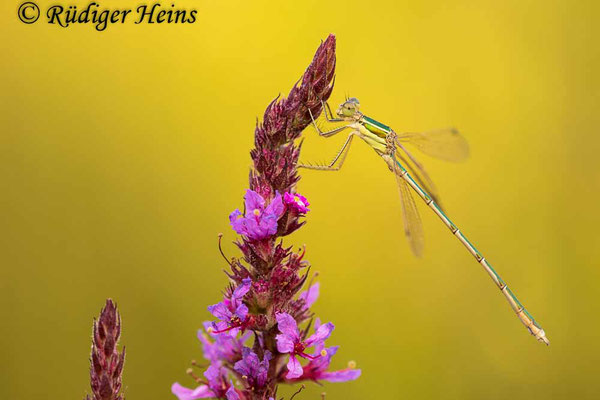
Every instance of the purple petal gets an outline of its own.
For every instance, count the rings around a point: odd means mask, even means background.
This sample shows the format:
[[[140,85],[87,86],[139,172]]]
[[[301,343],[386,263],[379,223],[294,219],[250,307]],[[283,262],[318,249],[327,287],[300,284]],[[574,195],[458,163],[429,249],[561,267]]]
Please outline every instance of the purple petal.
[[[300,363],[296,357],[292,355],[291,354],[287,365],[288,373],[286,374],[286,378],[289,379],[297,378],[301,376],[303,372],[303,369]]]
[[[257,235],[261,238],[265,238],[274,235],[277,231],[278,224],[277,223],[279,217],[272,214],[264,214],[260,220],[257,227]]]
[[[305,212],[309,211],[308,205],[309,207],[310,205],[310,204],[306,197],[303,196],[299,194],[295,194],[295,200],[296,204],[300,207],[300,210],[301,212]]]
[[[329,367],[331,360],[332,356],[338,351],[339,346],[330,347],[325,349],[327,355],[323,356],[319,354],[323,349],[322,345],[316,352],[320,356],[310,361],[310,364],[316,369],[325,372]]]
[[[269,350],[265,350],[263,357],[263,362],[266,361],[268,362],[269,361],[272,359],[272,354]]]
[[[263,361],[260,361],[257,354],[253,352],[250,348],[244,347],[243,350],[243,359],[235,363],[234,370],[239,374],[246,377],[249,383],[258,387],[262,387],[266,384],[268,375],[269,365],[269,361],[272,357],[272,354],[267,350],[264,352]]]
[[[243,376],[250,376],[251,372],[248,366],[244,360],[238,360],[234,365],[234,370]]]
[[[275,216],[276,220],[277,220],[283,215],[284,209],[282,198],[282,197],[278,192],[275,197],[267,207],[264,212],[267,215],[271,215]]]
[[[194,389],[190,389],[182,386],[177,382],[172,385],[171,390],[173,394],[177,396],[179,400],[192,400],[196,399],[205,398],[215,397],[215,395],[206,385],[202,385]]]
[[[221,376],[223,376],[225,371],[220,367],[211,364],[204,373],[204,375],[207,379],[210,387],[219,387],[221,382]]]
[[[241,321],[245,321],[249,311],[247,306],[243,304],[242,304],[238,306],[235,312],[235,314]]]
[[[295,343],[295,341],[287,335],[285,334],[278,334],[276,337],[277,346],[277,350],[281,353],[292,353],[294,349]]]
[[[311,307],[317,299],[319,295],[320,284],[318,282],[309,287],[307,291],[303,291],[299,296],[299,298],[303,299],[305,302],[305,308],[307,309]]]
[[[250,349],[244,346],[243,351],[243,359],[235,363],[234,370],[243,375],[254,378],[258,369],[259,365],[259,361],[258,356]]]
[[[291,339],[295,341],[299,341],[299,333],[295,319],[287,313],[278,313],[276,316],[279,331],[286,335]]]
[[[217,318],[223,321],[228,321],[232,318],[232,314],[231,312],[223,302],[222,302],[215,304],[208,307],[208,311]]]
[[[235,338],[238,334],[240,332],[240,328],[233,328],[228,331],[220,334],[231,336],[229,337]],[[227,328],[222,328],[225,329]]]
[[[309,347],[315,344],[320,343],[327,339],[330,335],[334,328],[333,324],[329,322],[329,323],[320,326],[313,335],[310,336],[305,342],[306,347]]]
[[[203,329],[198,329],[197,334],[197,338],[200,340],[204,347],[206,344],[207,346],[211,346],[212,344],[206,335],[205,330]]]
[[[233,224],[234,222],[235,221],[239,219],[239,218],[242,214],[239,209],[237,209],[233,211],[229,216],[230,223]]]
[[[249,189],[248,189],[245,196],[244,195],[245,201],[246,213],[246,217],[254,216],[253,212],[256,210],[263,211],[265,202],[264,198],[257,193]]]
[[[240,398],[237,392],[233,386],[230,386],[226,393],[226,396],[227,400],[240,400]]]
[[[254,371],[258,370],[259,365],[260,361],[257,354],[251,351],[252,352],[249,352],[245,358],[245,360],[250,369]]]
[[[270,352],[267,349],[263,357],[263,361],[260,364],[257,371],[256,381],[258,386],[263,386],[265,385],[267,381],[269,368],[270,366],[269,361],[272,357]]]
[[[295,203],[294,199],[294,195],[288,192],[285,192],[284,195],[284,202],[287,204],[293,204]]]
[[[242,284],[237,287],[232,294],[231,299],[232,302],[237,301],[241,301],[246,294],[247,294],[250,289],[251,285],[252,282],[250,278],[247,278],[243,279]]]
[[[361,374],[361,369],[345,369],[337,371],[330,372],[326,372],[320,375],[319,379],[331,382],[343,382],[357,379]]]
[[[216,346],[210,341],[206,334],[203,330],[199,329],[197,333],[197,338],[201,341],[202,345],[203,353],[203,357],[212,362],[218,362],[218,355]]]
[[[224,321],[219,321],[215,322],[212,322],[212,325],[213,331],[220,331],[218,332],[224,331],[229,328],[229,323]],[[216,335],[227,334],[231,331],[226,331],[228,332],[216,333],[211,333],[211,335]]]
[[[237,209],[231,213],[229,217],[230,223],[234,231],[239,234],[244,235],[246,234],[246,222],[245,218],[241,217],[241,212]]]
[[[204,321],[203,324],[204,330],[208,333],[210,333],[208,329],[212,327],[212,322],[210,321]],[[200,331],[199,329],[198,334],[200,334],[201,329]]]
[[[245,235],[251,239],[256,240],[260,240],[266,237],[263,231],[262,231],[256,218],[250,217],[244,221],[245,227],[244,225]]]

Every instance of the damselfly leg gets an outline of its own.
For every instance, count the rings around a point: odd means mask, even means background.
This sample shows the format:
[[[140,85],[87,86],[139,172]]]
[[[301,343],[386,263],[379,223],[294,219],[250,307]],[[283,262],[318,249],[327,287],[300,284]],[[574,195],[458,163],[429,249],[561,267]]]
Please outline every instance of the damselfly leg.
[[[347,138],[344,144],[332,161],[328,164],[324,165],[302,164],[298,164],[298,168],[303,168],[317,170],[332,171],[336,171],[340,170],[345,160],[349,150],[353,138],[356,134],[356,132],[351,132]]]

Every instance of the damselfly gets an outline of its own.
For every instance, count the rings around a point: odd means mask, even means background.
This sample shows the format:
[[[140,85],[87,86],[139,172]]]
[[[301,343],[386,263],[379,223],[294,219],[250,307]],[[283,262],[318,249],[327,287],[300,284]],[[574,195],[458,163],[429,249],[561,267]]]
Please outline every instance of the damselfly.
[[[422,133],[408,133],[398,134],[389,127],[361,113],[359,101],[355,98],[349,98],[339,106],[334,116],[328,104],[324,103],[323,108],[326,119],[330,122],[345,122],[346,124],[326,132],[321,131],[311,114],[313,125],[321,137],[330,137],[345,130],[350,130],[350,133],[332,162],[326,165],[313,165],[301,164],[300,167],[319,170],[336,171],[342,167],[354,137],[359,137],[372,147],[375,151],[387,164],[389,169],[395,175],[400,194],[405,233],[414,254],[418,256],[422,254],[424,241],[421,222],[411,189],[426,203],[482,266],[503,294],[518,317],[536,339],[548,345],[549,341],[546,337],[544,331],[523,306],[490,264],[457,227],[445,214],[440,207],[438,192],[429,176],[423,167],[404,145],[406,143],[413,145],[425,154],[448,161],[460,161],[468,156],[468,143],[455,129],[445,129]]]

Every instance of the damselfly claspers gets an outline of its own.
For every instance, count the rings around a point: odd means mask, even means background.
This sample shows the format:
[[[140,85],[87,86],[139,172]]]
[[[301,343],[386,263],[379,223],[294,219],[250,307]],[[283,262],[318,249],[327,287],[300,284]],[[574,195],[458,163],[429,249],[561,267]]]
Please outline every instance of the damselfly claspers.
[[[439,197],[433,182],[423,167],[402,143],[409,143],[428,155],[449,161],[460,161],[468,156],[468,143],[455,129],[445,129],[423,133],[410,133],[398,134],[389,127],[359,112],[360,104],[357,98],[350,98],[345,100],[336,111],[337,117],[334,117],[328,104],[323,103],[323,111],[328,122],[345,122],[347,124],[326,132],[320,130],[311,112],[312,123],[321,137],[330,137],[345,130],[351,131],[343,145],[331,163],[324,165],[312,165],[302,164],[298,167],[318,170],[337,171],[342,167],[354,137],[359,137],[372,147],[378,155],[382,157],[390,170],[395,175],[400,194],[405,232],[414,255],[421,256],[423,249],[423,232],[417,208],[411,192],[411,188],[426,203],[482,266],[503,294],[518,317],[536,339],[548,345],[549,341],[541,327],[523,306],[490,264],[445,214],[439,204]]]

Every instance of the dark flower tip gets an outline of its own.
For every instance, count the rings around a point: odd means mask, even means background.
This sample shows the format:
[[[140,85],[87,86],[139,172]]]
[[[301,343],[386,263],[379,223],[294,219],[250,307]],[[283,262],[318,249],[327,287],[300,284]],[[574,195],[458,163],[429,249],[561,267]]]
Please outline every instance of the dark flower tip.
[[[100,314],[98,320],[94,320],[92,336],[92,346],[90,358],[90,381],[93,397],[86,396],[86,400],[124,400],[123,395],[119,393],[122,385],[122,373],[125,356],[125,347],[120,354],[117,348],[121,332],[121,319],[115,304],[111,299],[107,299],[106,303]]]
[[[331,35],[319,46],[312,61],[297,84],[293,87],[286,98],[276,98],[269,105],[264,114],[262,123],[255,128],[255,148],[251,152],[254,168],[250,175],[250,188],[265,198],[269,199],[275,197],[276,193],[294,192],[293,188],[299,179],[296,168],[300,148],[294,144],[294,140],[298,139],[303,131],[311,122],[311,113],[315,118],[319,116],[322,110],[322,103],[327,101],[333,89],[336,60],[335,55],[336,40],[334,35]]]

